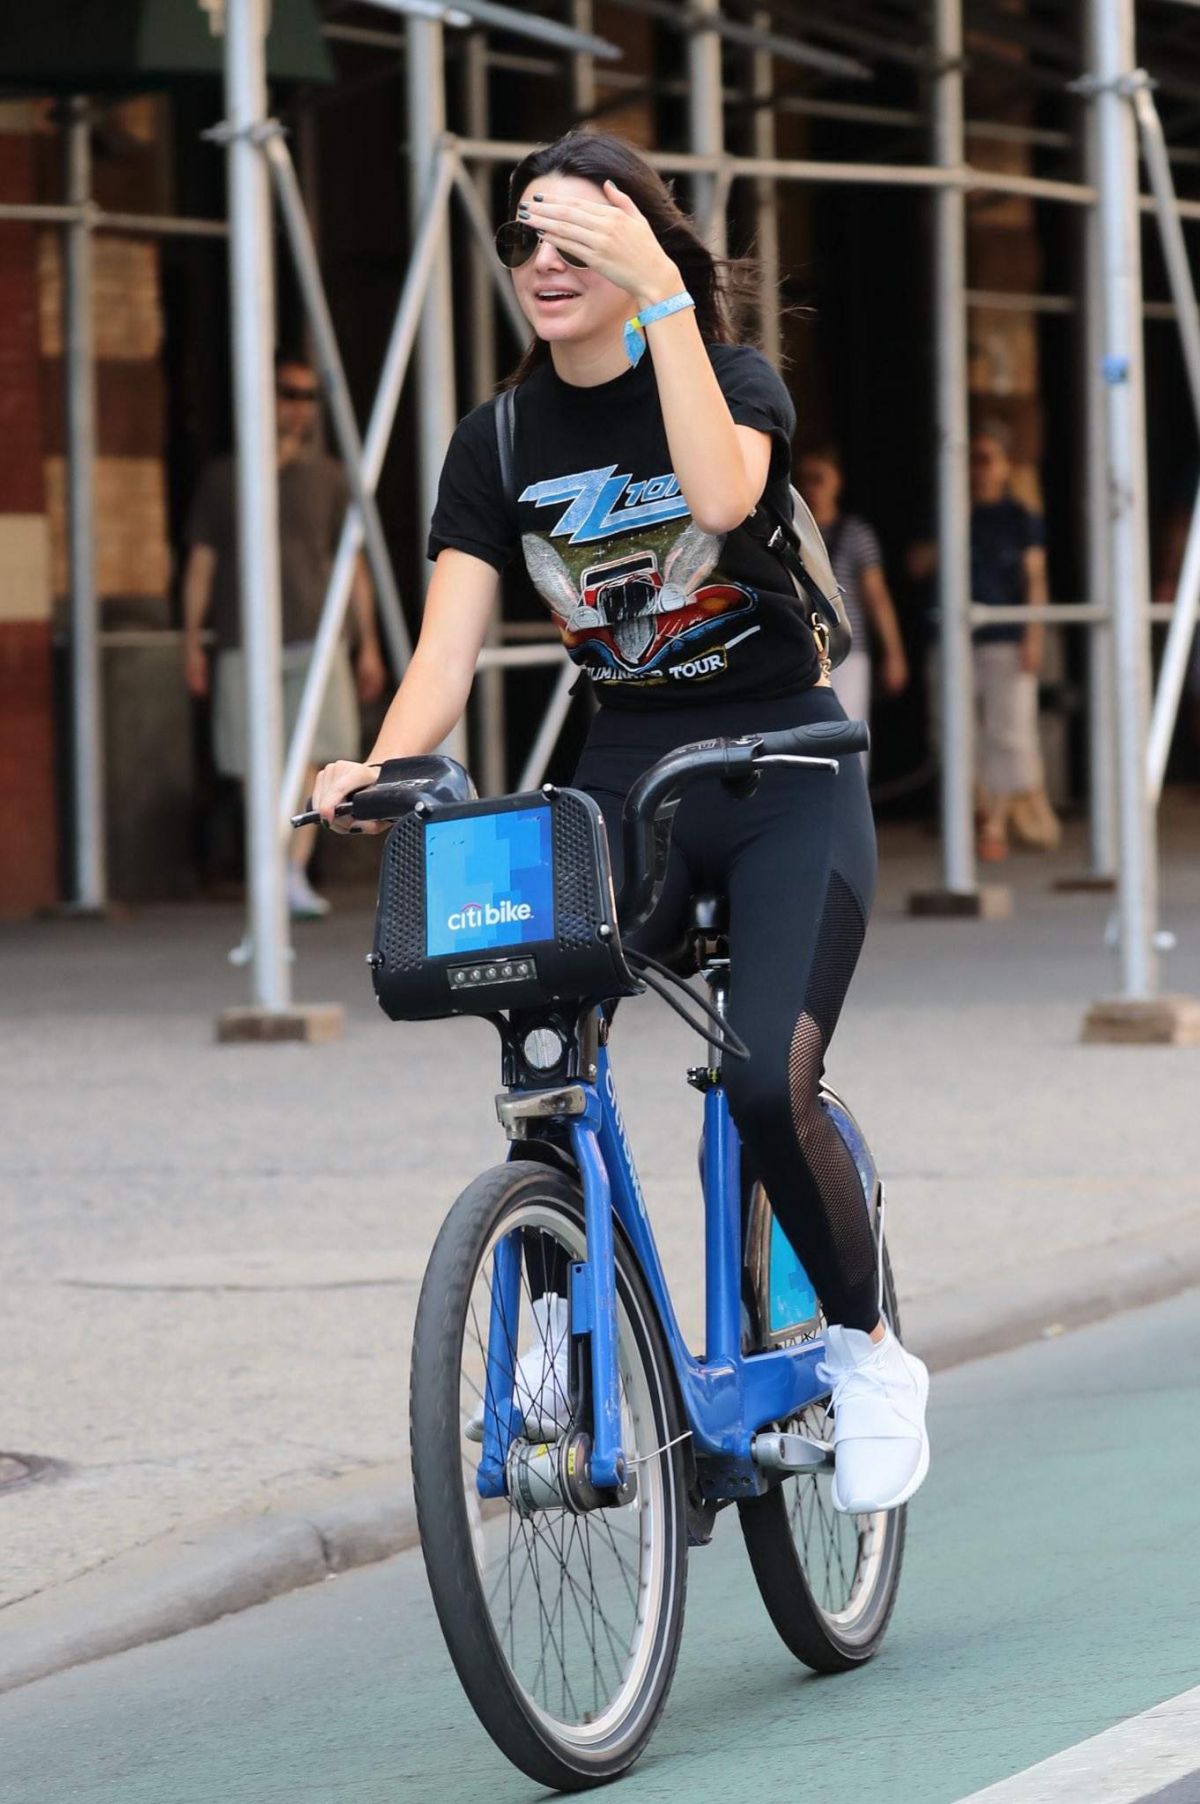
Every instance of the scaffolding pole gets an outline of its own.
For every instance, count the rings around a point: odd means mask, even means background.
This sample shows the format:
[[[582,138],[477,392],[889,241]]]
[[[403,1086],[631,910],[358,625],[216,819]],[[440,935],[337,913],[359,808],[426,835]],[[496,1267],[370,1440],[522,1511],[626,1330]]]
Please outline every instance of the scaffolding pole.
[[[689,138],[694,156],[710,160],[707,170],[702,164],[696,175],[694,186],[694,209],[710,248],[720,257],[727,251],[726,201],[729,178],[719,166],[724,150],[722,44],[714,24],[720,17],[720,0],[697,0],[692,10],[691,29],[687,50],[689,85]]]
[[[490,247],[475,241],[469,251],[469,378],[472,403],[481,404],[494,392],[497,381],[495,299],[489,267]],[[498,795],[506,789],[506,718],[504,677],[500,669],[490,668],[479,671],[477,697],[479,787],[483,795]],[[486,137],[490,128],[489,63],[485,33],[476,30],[466,37],[463,48],[463,99],[467,131],[473,136]],[[483,212],[491,216],[492,169],[481,164],[468,179]],[[485,645],[496,646],[500,643],[500,621],[495,613],[488,626]],[[579,60],[579,53],[572,57],[572,65]]]
[[[479,405],[493,393],[498,379],[493,287],[489,261],[494,254],[490,246],[478,242],[471,246],[469,293],[470,308],[469,377],[472,402]],[[489,128],[489,68],[484,34],[473,31],[465,41],[463,53],[464,110],[468,130],[472,136],[486,136]],[[469,178],[485,218],[492,214],[492,171],[486,166],[479,166]]]
[[[385,636],[395,668],[402,670],[412,655],[412,647],[372,486],[367,485],[363,470],[363,449],[333,323],[324,290],[317,253],[294,167],[280,131],[265,137],[265,148],[314,346],[315,363],[325,394],[352,503],[361,515],[364,544],[374,580],[378,606]]]
[[[974,894],[976,887],[973,835],[973,674],[969,618],[970,574],[968,463],[968,394],[965,293],[965,197],[960,185],[942,185],[935,198],[934,269],[935,299],[937,471],[939,538],[938,574],[942,743],[941,760],[941,806],[944,888],[952,895]],[[938,167],[948,175],[962,167],[964,151],[962,28],[960,0],[935,0],[934,144]]]
[[[1082,206],[1094,204],[1096,191],[1082,183],[978,169],[962,162],[953,169],[933,165],[827,161],[812,159],[746,156],[645,150],[640,152],[648,164],[662,173],[723,176],[727,183],[756,176],[837,185],[893,186],[935,189],[946,187],[1031,198]],[[461,140],[459,147],[464,159],[514,164],[539,146],[533,140]],[[1181,217],[1200,218],[1200,202],[1179,202]],[[1148,196],[1141,205],[1152,211],[1153,202]]]
[[[777,184],[771,177],[761,176],[755,179],[756,232],[755,247],[759,277],[759,328],[761,348],[772,363],[778,368],[782,350],[780,311],[780,248]],[[773,59],[769,50],[760,48],[753,51],[751,76],[754,107],[753,143],[755,156],[768,161],[776,154],[775,112],[771,100],[774,84]],[[758,12],[754,16],[755,27],[764,28],[770,23],[770,13]]]
[[[597,105],[597,87],[594,56],[588,51],[580,50],[573,54],[571,61],[572,95],[573,110],[577,118],[589,117]],[[572,27],[579,33],[592,34],[594,21],[592,0],[570,0],[570,18]]]
[[[229,215],[229,265],[235,422],[238,569],[246,688],[246,820],[252,983],[255,1005],[267,1012],[283,1012],[291,1001],[283,853],[277,822],[282,744],[281,656],[282,639],[276,432],[272,374],[274,338],[269,175],[257,142],[266,115],[265,0],[227,0],[225,19],[225,82]]]
[[[454,367],[454,315],[448,235],[443,234],[434,247],[417,345],[417,476],[418,518],[427,522],[433,518],[442,463],[457,421]],[[410,163],[411,216],[416,221],[429,185],[429,176],[439,154],[446,129],[443,27],[433,20],[410,16],[406,21],[407,53],[405,72]],[[466,735],[464,723],[459,721],[447,737],[444,750],[466,763]]]
[[[107,901],[105,826],[103,713],[94,530],[94,481],[96,448],[95,373],[92,315],[92,240],[86,211],[91,197],[90,119],[86,99],[77,96],[69,102],[65,131],[67,200],[76,213],[65,228],[64,333],[65,360],[70,611],[69,659],[74,728],[72,740],[72,800],[74,839],[73,904],[80,911],[102,911]]]
[[[1153,99],[1149,77],[1139,70],[1132,79],[1132,96],[1147,171],[1154,196],[1165,263],[1173,299],[1195,419],[1200,431],[1200,315],[1161,123]],[[1200,492],[1195,502],[1151,716],[1148,756],[1148,780],[1151,806],[1158,806],[1197,621],[1197,605],[1200,600]]]
[[[1157,989],[1155,827],[1145,780],[1150,681],[1148,612],[1149,578],[1141,296],[1142,289],[1136,124],[1126,97],[1126,81],[1134,66],[1133,0],[1089,0],[1095,73],[1091,85],[1099,196],[1098,211],[1103,302],[1103,372],[1106,389],[1107,502],[1104,523],[1108,541],[1113,628],[1114,710],[1119,846],[1117,900],[1122,1001],[1137,1002],[1151,998]]]
[[[335,416],[354,504],[347,509],[327,585],[295,724],[287,753],[280,804],[280,829],[286,832],[311,756],[321,704],[342,633],[356,565],[393,428],[396,410],[417,335],[433,271],[447,232],[450,194],[457,191],[475,244],[491,248],[490,224],[474,187],[456,154],[454,138],[447,136],[439,143],[415,227],[407,270],[366,431],[360,447],[341,367],[315,263],[309,263],[306,291],[314,303],[314,318],[322,323],[327,366],[341,386],[343,409]],[[493,256],[486,265],[519,344],[528,329],[507,275]],[[412,653],[406,625],[397,612],[392,648],[397,667],[402,671]],[[480,673],[489,681],[493,653],[486,647],[480,657]],[[265,134],[273,158],[287,156],[277,136]]]
[[[415,228],[406,275],[363,441],[362,478],[372,494],[378,483],[433,266],[446,231],[452,160],[445,152],[437,157],[430,171],[428,192],[415,216]],[[356,562],[362,545],[362,516],[358,508],[347,509],[326,588],[326,593],[279,800],[279,829],[287,833],[293,805],[308,760],[319,702],[342,629]],[[300,731],[311,717],[306,737]]]
[[[1099,220],[1095,207],[1084,214],[1083,271],[1084,283],[1082,380],[1085,440],[1085,528],[1087,593],[1091,601],[1110,615],[1111,595],[1108,535],[1101,529],[1107,513],[1106,401],[1102,370],[1103,346],[1103,281]],[[1116,813],[1113,711],[1114,703],[1111,625],[1087,634],[1088,707],[1089,847],[1090,877],[1100,883],[1113,879],[1116,863]],[[1094,132],[1087,132],[1085,156],[1089,185],[1096,186],[1097,147]]]

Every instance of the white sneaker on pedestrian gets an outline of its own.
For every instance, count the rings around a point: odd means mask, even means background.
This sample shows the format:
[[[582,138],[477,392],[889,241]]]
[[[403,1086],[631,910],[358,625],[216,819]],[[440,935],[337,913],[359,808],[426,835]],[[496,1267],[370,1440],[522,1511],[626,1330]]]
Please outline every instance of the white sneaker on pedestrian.
[[[526,1436],[530,1441],[551,1441],[559,1439],[570,1422],[569,1387],[569,1318],[566,1298],[555,1293],[547,1293],[531,1303],[535,1334],[533,1344],[518,1358],[514,1373],[513,1399],[523,1416]],[[482,1402],[467,1422],[464,1432],[469,1440],[482,1441],[484,1413]]]
[[[321,918],[331,913],[331,904],[312,889],[305,870],[296,865],[288,865],[286,888],[287,903],[291,917],[297,919],[312,919]]]
[[[909,1500],[924,1480],[929,1466],[929,1444],[924,1420],[930,1379],[924,1362],[906,1351],[888,1327],[882,1340],[874,1343],[867,1332],[834,1324],[827,1328],[827,1358],[817,1367],[819,1377],[830,1383],[835,1465],[831,1499],[836,1510],[854,1515],[894,1509]]]

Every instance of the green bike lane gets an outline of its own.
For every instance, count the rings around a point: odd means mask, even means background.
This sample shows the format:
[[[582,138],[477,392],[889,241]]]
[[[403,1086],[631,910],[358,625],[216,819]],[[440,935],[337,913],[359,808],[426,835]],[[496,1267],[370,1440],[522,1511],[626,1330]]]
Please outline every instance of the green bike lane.
[[[1200,1683],[1200,1296],[1193,1294],[940,1375],[932,1393],[932,1473],[912,1512],[900,1601],[881,1657],[860,1673],[828,1679],[806,1674],[779,1644],[758,1599],[732,1511],[721,1516],[712,1546],[693,1552],[685,1640],[672,1696],[648,1752],[620,1788],[628,1800],[709,1799],[757,1790],[830,1804],[950,1804]],[[426,1592],[419,1554],[412,1553],[189,1634],[54,1677],[0,1699],[0,1799],[5,1804],[338,1804],[441,1798],[452,1804],[519,1804],[545,1795],[506,1764],[480,1730],[457,1688]]]

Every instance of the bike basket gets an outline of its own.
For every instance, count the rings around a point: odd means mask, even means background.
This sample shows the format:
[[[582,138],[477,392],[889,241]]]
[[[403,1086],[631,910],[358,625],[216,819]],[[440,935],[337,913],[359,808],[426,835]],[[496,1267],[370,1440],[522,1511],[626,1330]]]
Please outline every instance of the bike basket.
[[[596,802],[578,791],[563,789],[460,804],[402,818],[391,831],[383,855],[371,965],[376,996],[385,1013],[394,1020],[419,1020],[537,1006],[559,999],[596,1001],[634,993],[640,988],[621,953],[604,822]]]

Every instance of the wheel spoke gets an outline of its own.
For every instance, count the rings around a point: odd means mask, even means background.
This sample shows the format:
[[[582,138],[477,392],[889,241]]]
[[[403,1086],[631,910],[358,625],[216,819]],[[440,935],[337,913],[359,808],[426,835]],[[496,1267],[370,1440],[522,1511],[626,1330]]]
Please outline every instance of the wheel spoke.
[[[566,1507],[541,1507],[523,1516],[509,1502],[503,1529],[491,1509],[474,1535],[483,1606],[491,1622],[496,1648],[535,1715],[556,1738],[591,1742],[632,1710],[662,1643],[658,1630],[672,1563],[654,1552],[657,1537],[669,1532],[663,1513],[668,1497],[675,1498],[670,1457],[653,1458],[667,1436],[653,1400],[659,1393],[623,1302],[617,1318],[622,1447],[639,1479],[636,1504],[579,1513]],[[587,1256],[581,1224],[565,1232],[562,1212],[536,1203],[499,1217],[464,1302],[459,1417],[464,1424],[479,1407],[495,1412],[497,1386],[515,1387],[518,1364],[546,1338],[533,1313],[537,1297],[562,1289],[561,1269]],[[517,1297],[517,1320],[495,1286],[495,1248],[512,1235],[521,1253],[510,1297]],[[554,1463],[517,1440],[513,1457],[528,1458],[547,1476]],[[462,1452],[464,1490],[469,1494],[477,1484],[478,1458]]]
[[[872,1614],[882,1586],[895,1583],[895,1567],[889,1556],[891,1540],[890,1518],[882,1516],[849,1516],[832,1508],[832,1473],[821,1471],[785,1480],[783,1517],[816,1614],[826,1619],[829,1632],[838,1637],[856,1632],[858,1625]],[[829,1409],[820,1402],[808,1405],[786,1426],[807,1437],[824,1440],[830,1437]]]

